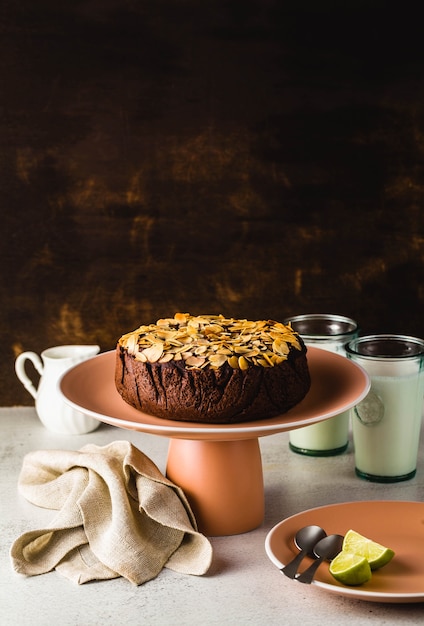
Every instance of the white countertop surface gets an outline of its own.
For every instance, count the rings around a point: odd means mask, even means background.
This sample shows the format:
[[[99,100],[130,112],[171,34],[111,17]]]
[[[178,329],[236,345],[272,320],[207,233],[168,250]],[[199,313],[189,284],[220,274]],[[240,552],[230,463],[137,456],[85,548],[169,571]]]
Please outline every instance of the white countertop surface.
[[[352,443],[346,453],[338,457],[321,458],[303,457],[288,450],[288,433],[262,437],[260,441],[264,474],[265,498],[265,520],[260,528],[241,535],[211,538],[214,554],[211,570],[203,577],[185,576],[164,568],[156,579],[138,587],[121,578],[77,586],[55,572],[31,578],[22,577],[13,572],[9,559],[9,546],[22,533],[39,527],[53,518],[54,512],[39,509],[24,500],[17,492],[17,480],[25,453],[39,449],[78,449],[90,442],[103,445],[115,440],[129,440],[146,454],[165,472],[168,444],[167,438],[124,430],[104,425],[92,433],[80,436],[64,436],[52,434],[43,427],[32,407],[0,408],[0,549],[0,626],[102,626],[122,624],[162,625],[276,624],[418,624],[424,621],[424,604],[383,604],[341,597],[314,586],[301,585],[285,578],[269,560],[264,547],[266,535],[275,524],[292,515],[317,506],[348,501],[371,500],[424,501],[424,445],[422,436],[417,474],[412,480],[394,484],[373,484],[355,477]]]

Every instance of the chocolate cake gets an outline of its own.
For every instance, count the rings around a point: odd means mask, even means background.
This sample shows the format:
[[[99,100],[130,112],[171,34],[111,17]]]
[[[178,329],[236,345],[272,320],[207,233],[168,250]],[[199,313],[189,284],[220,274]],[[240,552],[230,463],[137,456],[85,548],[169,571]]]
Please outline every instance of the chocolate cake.
[[[117,390],[126,402],[140,411],[161,418],[180,421],[227,424],[266,419],[285,413],[303,399],[311,386],[306,354],[306,348],[300,336],[288,326],[275,321],[254,321],[226,318],[221,315],[193,316],[178,312],[173,318],[159,319],[156,324],[144,325],[120,338],[116,348],[116,364],[115,379]]]

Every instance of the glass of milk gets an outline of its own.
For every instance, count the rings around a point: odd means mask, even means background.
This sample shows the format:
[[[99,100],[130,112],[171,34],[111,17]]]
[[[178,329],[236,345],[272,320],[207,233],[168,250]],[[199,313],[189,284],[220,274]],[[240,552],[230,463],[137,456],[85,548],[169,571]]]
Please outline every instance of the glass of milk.
[[[306,345],[319,348],[346,356],[345,349],[345,344],[358,336],[358,326],[355,320],[345,316],[330,314],[306,314],[284,319],[284,323],[289,324],[301,337]],[[350,412],[346,411],[338,415],[322,422],[290,431],[289,436],[289,448],[297,453],[312,456],[331,456],[343,453],[348,447]]]
[[[408,480],[416,474],[417,460],[424,399],[424,341],[418,338],[400,335],[388,334],[367,336],[355,339],[346,346],[347,356],[367,371],[371,380],[371,389],[367,396],[352,410],[352,425],[355,454],[355,471],[358,476],[370,481],[387,483]]]

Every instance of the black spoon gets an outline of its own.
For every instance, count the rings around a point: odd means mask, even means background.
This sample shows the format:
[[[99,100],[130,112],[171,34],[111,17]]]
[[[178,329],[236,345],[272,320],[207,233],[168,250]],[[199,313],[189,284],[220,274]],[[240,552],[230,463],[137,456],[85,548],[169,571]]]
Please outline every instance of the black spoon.
[[[303,558],[308,555],[308,556],[315,557],[313,550],[315,546],[322,538],[326,537],[326,532],[320,527],[315,525],[311,525],[302,528],[297,532],[294,538],[294,542],[301,551],[284,567],[280,570],[288,577],[292,579],[295,577],[299,566]]]
[[[325,560],[330,561],[342,550],[343,536],[337,534],[333,534],[322,539],[314,546],[314,553],[317,559],[313,564],[295,579],[299,582],[309,584],[311,583],[316,572],[321,563]]]

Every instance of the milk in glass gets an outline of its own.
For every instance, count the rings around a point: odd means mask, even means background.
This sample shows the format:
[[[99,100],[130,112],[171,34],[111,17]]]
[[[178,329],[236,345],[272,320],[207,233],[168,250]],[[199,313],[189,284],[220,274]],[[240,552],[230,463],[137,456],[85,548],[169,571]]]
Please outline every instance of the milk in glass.
[[[344,347],[346,343],[358,335],[358,324],[352,319],[344,316],[331,314],[306,314],[284,319],[285,324],[290,324],[294,330],[298,332],[307,346],[313,346],[331,352],[346,356]],[[345,411],[333,417],[321,422],[290,431],[289,436],[289,445],[294,452],[312,456],[329,456],[343,453],[348,448],[348,441],[350,418],[350,411]]]
[[[347,348],[348,356],[367,371],[371,380],[371,388],[368,396],[353,409],[352,418],[356,473],[361,477],[379,482],[390,482],[404,480],[414,477],[416,470],[421,426],[423,411],[424,387],[424,342],[413,339],[408,351],[406,347],[411,338],[393,336],[385,336],[384,343],[378,348],[376,339],[361,338],[350,343]],[[405,345],[406,353],[402,355],[399,348],[400,342]],[[357,352],[371,350],[370,354],[362,355]],[[373,347],[369,349],[373,340]]]

